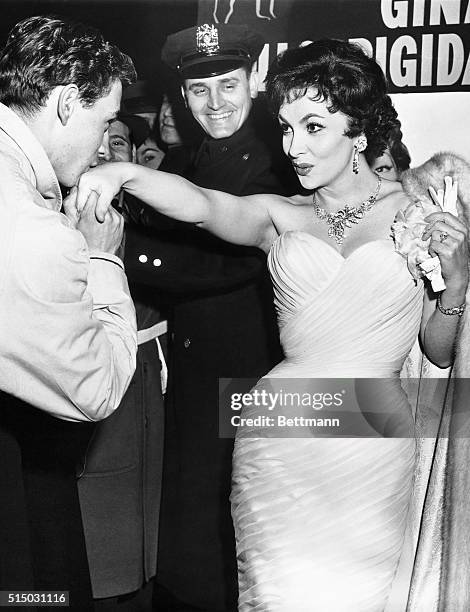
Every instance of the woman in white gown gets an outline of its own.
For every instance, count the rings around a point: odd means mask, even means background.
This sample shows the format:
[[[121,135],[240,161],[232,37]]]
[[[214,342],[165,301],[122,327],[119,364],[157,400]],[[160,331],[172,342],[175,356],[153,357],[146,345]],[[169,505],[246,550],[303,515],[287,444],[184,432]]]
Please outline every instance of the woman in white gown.
[[[287,198],[261,195],[242,198],[198,188],[183,179],[123,163],[93,169],[80,179],[77,209],[96,210],[97,217],[104,218],[110,199],[122,187],[166,215],[196,224],[233,243],[256,246],[268,253],[285,359],[266,377],[289,379],[359,378],[396,379],[420,328],[425,352],[433,362],[444,367],[451,363],[454,340],[468,282],[466,228],[456,217],[446,213],[431,214],[423,239],[430,239],[430,253],[439,257],[446,288],[440,295],[438,304],[424,297],[422,281],[413,281],[404,259],[396,252],[389,232],[396,213],[410,204],[399,183],[378,179],[365,161],[365,148],[376,157],[385,149],[389,130],[396,117],[381,69],[356,46],[346,42],[326,40],[286,52],[275,61],[268,74],[267,93],[281,124],[284,148],[303,186],[314,194]],[[414,438],[360,438],[316,437],[312,428],[302,437],[263,437],[259,430],[240,429],[234,449],[232,506],[237,542],[240,587],[239,610],[297,612],[304,611],[379,612],[385,608],[401,552],[412,485],[415,454]],[[390,420],[407,421],[411,413],[403,395],[397,392],[368,420],[379,433],[387,433]]]

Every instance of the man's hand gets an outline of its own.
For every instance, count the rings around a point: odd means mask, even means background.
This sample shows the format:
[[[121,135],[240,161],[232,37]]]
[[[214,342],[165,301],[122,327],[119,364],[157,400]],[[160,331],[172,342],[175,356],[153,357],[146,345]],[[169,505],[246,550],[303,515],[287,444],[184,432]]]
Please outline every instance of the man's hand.
[[[95,215],[98,222],[103,223],[105,220],[107,211],[110,210],[110,206],[113,199],[119,192],[122,186],[126,181],[127,174],[131,171],[134,164],[123,162],[118,163],[106,163],[91,169],[80,177],[78,184],[78,189],[76,201],[76,207],[79,215],[87,207],[90,199],[95,201]]]
[[[98,195],[95,191],[91,191],[84,207],[80,214],[76,227],[84,236],[87,242],[90,251],[95,250],[113,254],[117,254],[122,242],[123,236],[124,222],[123,218],[114,208],[110,207],[104,212],[103,220],[99,221],[96,216],[96,209],[98,202]]]

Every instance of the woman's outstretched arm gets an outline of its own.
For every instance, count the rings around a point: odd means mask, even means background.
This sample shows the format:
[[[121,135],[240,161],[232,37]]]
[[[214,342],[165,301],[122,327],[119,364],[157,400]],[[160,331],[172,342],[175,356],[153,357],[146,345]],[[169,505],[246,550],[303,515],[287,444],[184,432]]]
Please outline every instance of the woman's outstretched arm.
[[[122,162],[104,164],[90,170],[81,176],[78,184],[77,207],[80,212],[83,208],[89,197],[96,200],[96,217],[101,221],[116,194],[123,189],[164,215],[200,226],[228,242],[267,249],[275,238],[276,232],[271,219],[270,205],[283,201],[281,197],[273,195],[259,195],[238,197],[222,192],[200,188],[179,176],[150,169],[131,163]]]

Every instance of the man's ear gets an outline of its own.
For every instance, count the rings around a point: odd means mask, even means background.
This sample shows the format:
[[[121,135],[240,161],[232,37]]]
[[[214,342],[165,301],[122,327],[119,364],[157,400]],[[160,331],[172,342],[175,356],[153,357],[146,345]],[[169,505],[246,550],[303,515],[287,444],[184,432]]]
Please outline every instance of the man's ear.
[[[71,117],[75,109],[77,104],[80,104],[78,87],[74,84],[68,84],[63,87],[59,95],[57,103],[57,113],[62,125],[66,125]]]
[[[259,79],[259,75],[256,69],[254,67],[250,73],[249,80],[250,94],[252,99],[256,98],[258,95]]]

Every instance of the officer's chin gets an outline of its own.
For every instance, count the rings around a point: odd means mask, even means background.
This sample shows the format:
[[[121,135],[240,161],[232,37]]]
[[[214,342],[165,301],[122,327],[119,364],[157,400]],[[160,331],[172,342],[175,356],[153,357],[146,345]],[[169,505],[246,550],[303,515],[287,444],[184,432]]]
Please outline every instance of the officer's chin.
[[[206,127],[205,131],[211,138],[216,139],[230,138],[239,129],[235,126],[222,126],[215,128],[211,126],[210,127]]]

